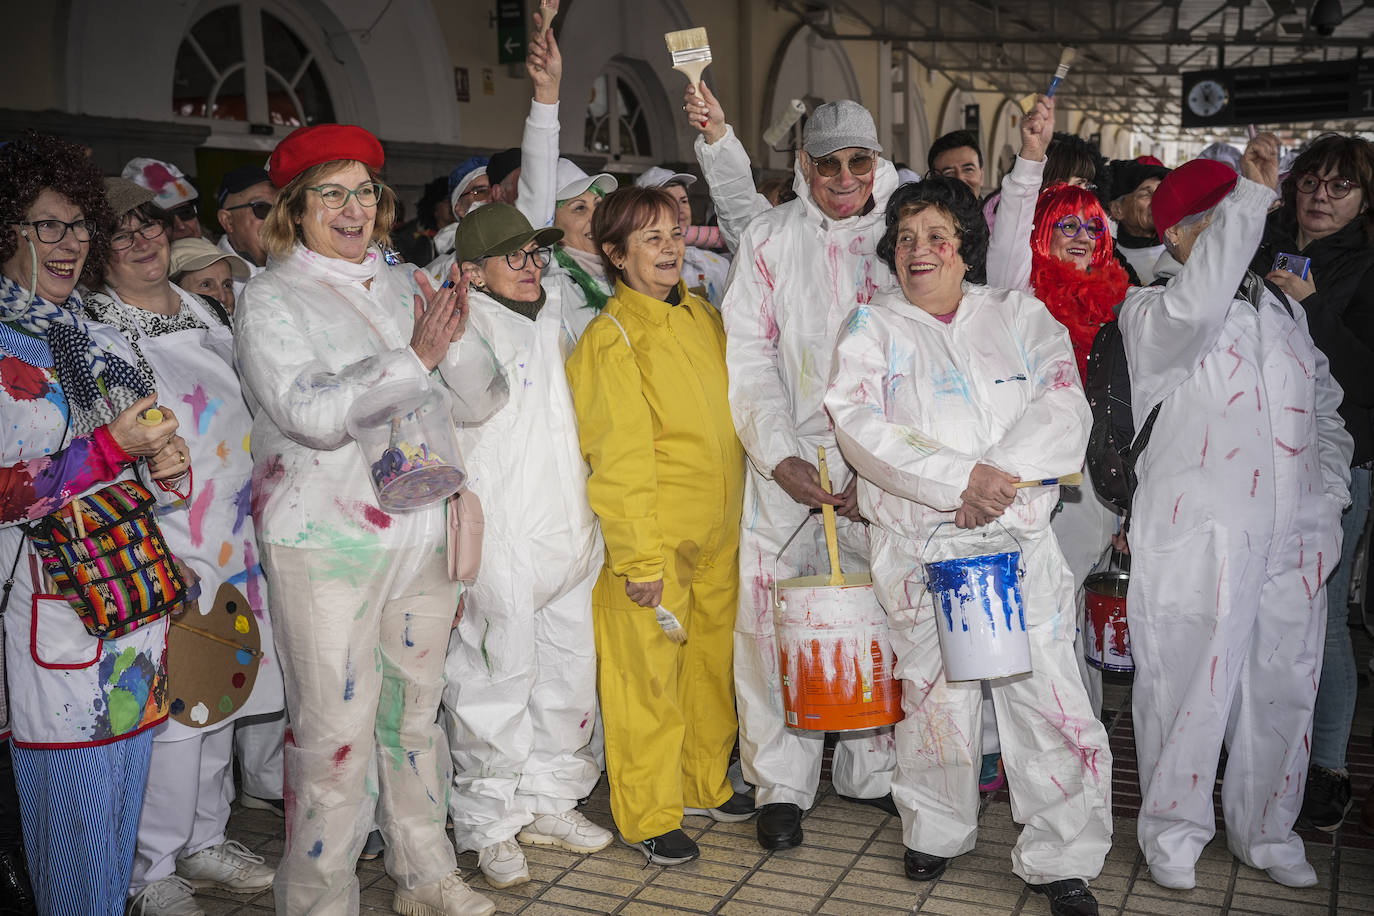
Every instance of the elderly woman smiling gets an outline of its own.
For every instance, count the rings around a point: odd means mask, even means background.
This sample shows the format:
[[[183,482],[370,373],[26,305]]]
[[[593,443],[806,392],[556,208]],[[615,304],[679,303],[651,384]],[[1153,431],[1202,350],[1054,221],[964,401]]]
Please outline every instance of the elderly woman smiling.
[[[586,488],[605,540],[605,563],[591,598],[612,810],[623,841],[638,848],[652,864],[676,865],[698,857],[698,846],[680,827],[684,813],[709,816],[718,821],[745,821],[754,814],[752,798],[734,794],[726,774],[736,730],[731,648],[738,593],[738,533],[743,494],[743,454],[730,416],[726,393],[725,338],[720,315],[708,302],[690,293],[680,277],[684,245],[673,199],[662,190],[635,187],[610,193],[593,215],[592,230],[616,290],[602,314],[591,321],[567,364],[583,454],[592,471]],[[682,647],[669,640],[654,619],[656,605],[673,612],[690,635]]]
[[[379,141],[362,128],[330,124],[298,129],[280,143],[268,162],[272,182],[282,190],[264,228],[270,266],[247,285],[236,315],[237,355],[250,401],[258,403],[252,435],[255,469],[254,505],[293,734],[286,753],[288,840],[276,881],[278,913],[356,913],[359,905],[355,865],[375,808],[387,846],[386,867],[396,882],[394,910],[416,916],[490,913],[495,906],[465,886],[456,870],[453,847],[444,834],[448,755],[435,719],[443,684],[444,646],[455,617],[459,586],[448,578],[442,505],[391,515],[380,509],[372,491],[367,460],[346,431],[345,416],[361,394],[393,380],[445,388],[454,404],[454,421],[481,421],[504,402],[507,391],[485,344],[464,333],[468,311],[465,285],[455,285],[457,271],[436,291],[422,275],[387,265],[381,252],[395,213],[394,196],[376,177],[385,159]],[[369,788],[368,763],[375,740],[379,758],[376,790]]]
[[[1089,416],[1067,334],[1039,301],[1026,294],[974,285],[984,277],[987,229],[973,194],[955,179],[937,177],[898,189],[887,204],[887,231],[877,248],[897,277],[901,290],[882,293],[853,313],[837,344],[826,406],[835,421],[839,445],[861,476],[858,495],[863,516],[873,521],[871,568],[880,599],[889,615],[906,716],[895,728],[898,762],[892,792],[903,821],[906,875],[921,882],[939,877],[949,858],[973,848],[977,827],[982,695],[980,681],[947,682],[937,639],[937,615],[922,567],[924,559],[987,553],[977,529],[997,521],[1018,540],[1025,574],[1022,587],[1032,666],[1030,675],[990,681],[1015,810],[1026,826],[1013,853],[1013,871],[1049,898],[1053,913],[1096,913],[1086,882],[1098,874],[1110,845],[1110,766],[1105,731],[1092,713],[1073,655],[1074,587],[1048,522],[1059,496],[1055,487],[1014,488],[1019,478],[1048,478],[1078,470],[1085,450]]]

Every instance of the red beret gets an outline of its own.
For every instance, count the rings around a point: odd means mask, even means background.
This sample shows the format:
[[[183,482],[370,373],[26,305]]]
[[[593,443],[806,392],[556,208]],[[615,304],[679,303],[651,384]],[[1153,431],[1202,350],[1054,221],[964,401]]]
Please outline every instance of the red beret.
[[[1156,157],[1151,155],[1144,155],[1137,157],[1135,161],[1143,165],[1150,165],[1162,167],[1164,165],[1162,161]]]
[[[1224,163],[1208,159],[1194,159],[1173,170],[1163,180],[1154,193],[1151,206],[1156,229],[1161,238],[1166,230],[1188,216],[1206,211],[1221,201],[1235,186],[1239,175]]]
[[[274,187],[283,188],[293,179],[312,166],[335,161],[359,161],[374,171],[380,170],[384,163],[384,154],[381,144],[374,135],[362,127],[333,123],[299,127],[277,144],[269,159],[268,172]]]

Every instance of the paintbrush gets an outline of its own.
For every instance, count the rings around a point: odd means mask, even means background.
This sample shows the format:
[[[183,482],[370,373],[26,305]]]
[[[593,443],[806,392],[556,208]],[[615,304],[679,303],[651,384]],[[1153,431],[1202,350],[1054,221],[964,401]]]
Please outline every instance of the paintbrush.
[[[672,68],[684,73],[688,78],[694,93],[698,93],[702,73],[712,59],[706,28],[693,28],[664,34],[664,39],[672,57]]]
[[[552,22],[558,12],[559,4],[559,0],[541,0],[540,4],[541,20],[540,30],[537,37],[541,39],[547,34],[551,27]]]
[[[1060,485],[1081,485],[1083,478],[1082,472],[1076,472],[1058,477],[1020,481],[1013,485],[1018,489],[1032,487]]]
[[[685,629],[673,614],[660,604],[655,607],[656,620],[667,638],[674,643],[680,645],[685,644],[688,637]]]
[[[1058,66],[1050,83],[1046,96],[1052,98],[1060,84],[1067,75],[1076,55],[1076,50],[1071,47],[1064,49],[1060,56]]]

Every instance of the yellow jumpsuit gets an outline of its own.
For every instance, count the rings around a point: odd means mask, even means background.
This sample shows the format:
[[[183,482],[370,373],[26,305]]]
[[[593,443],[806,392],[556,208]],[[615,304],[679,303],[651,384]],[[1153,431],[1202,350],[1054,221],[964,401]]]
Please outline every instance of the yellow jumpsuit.
[[[680,828],[684,806],[708,808],[722,804],[733,795],[726,771],[737,728],[733,691],[732,636],[738,596],[738,543],[745,461],[728,407],[724,331],[719,311],[679,283],[680,305],[673,306],[618,284],[603,313],[589,324],[567,364],[583,453],[592,469],[587,491],[605,540],[607,558],[593,595],[593,614],[612,811],[623,838],[632,844]],[[681,647],[668,640],[655,621],[654,610],[636,605],[626,596],[625,582],[651,582],[664,579],[663,605],[675,614],[690,636]]]

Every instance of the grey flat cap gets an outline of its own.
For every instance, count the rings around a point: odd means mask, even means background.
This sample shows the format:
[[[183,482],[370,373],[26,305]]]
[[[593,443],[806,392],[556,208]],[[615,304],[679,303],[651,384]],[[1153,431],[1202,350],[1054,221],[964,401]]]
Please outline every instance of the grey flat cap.
[[[812,113],[806,124],[803,142],[803,149],[813,157],[824,156],[841,149],[853,147],[875,150],[881,153],[883,148],[877,137],[876,127],[872,116],[868,110],[855,101],[843,99],[818,106]]]

